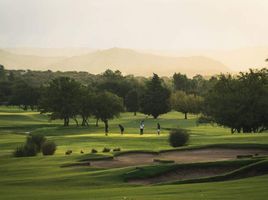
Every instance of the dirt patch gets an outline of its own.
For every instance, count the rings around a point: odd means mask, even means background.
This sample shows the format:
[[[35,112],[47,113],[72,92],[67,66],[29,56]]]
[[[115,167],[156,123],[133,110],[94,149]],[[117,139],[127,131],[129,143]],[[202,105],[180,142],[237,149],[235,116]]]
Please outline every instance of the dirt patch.
[[[214,161],[231,160],[236,159],[237,155],[248,155],[252,154],[253,155],[258,154],[258,156],[268,156],[268,150],[248,149],[234,149],[212,148],[208,148],[206,149],[186,150],[182,151],[178,151],[164,152],[157,155],[148,153],[135,153],[120,155],[111,160],[91,161],[89,165],[93,167],[108,168],[114,168],[130,166],[134,166],[152,164],[154,159],[173,160],[177,163],[186,163],[207,162]]]

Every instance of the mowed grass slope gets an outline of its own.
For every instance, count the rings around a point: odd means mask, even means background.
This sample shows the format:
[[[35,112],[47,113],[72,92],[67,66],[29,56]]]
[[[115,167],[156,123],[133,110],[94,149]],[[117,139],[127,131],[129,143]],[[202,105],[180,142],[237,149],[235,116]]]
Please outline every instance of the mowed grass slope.
[[[76,127],[73,122],[70,127],[63,127],[61,120],[49,121],[47,117],[36,112],[26,112],[14,107],[0,107],[0,199],[125,199],[168,199],[265,199],[267,195],[268,175],[233,181],[210,183],[179,185],[147,186],[133,186],[124,182],[124,174],[133,170],[134,167],[101,170],[88,167],[60,167],[65,164],[76,162],[83,157],[80,153],[80,149],[88,154],[93,147],[99,151],[106,147],[112,148],[119,147],[123,150],[152,150],[156,151],[170,149],[168,142],[168,129],[179,127],[189,129],[191,134],[189,146],[193,146],[213,144],[243,143],[258,144],[268,144],[268,133],[232,135],[229,129],[217,126],[207,125],[196,125],[196,116],[190,115],[188,120],[184,120],[182,113],[172,112],[161,116],[156,120],[141,114],[135,116],[131,113],[123,113],[119,118],[109,121],[110,127],[110,136],[104,136],[104,128],[103,123],[99,121],[99,127],[95,127],[95,119],[90,119],[90,127]],[[58,147],[56,155],[47,157],[40,155],[36,157],[22,158],[12,158],[12,153],[17,146],[23,143],[29,132],[42,134],[57,143]],[[139,122],[145,118],[145,132],[144,136],[139,136]],[[156,122],[161,123],[162,131],[160,136],[156,135]],[[125,132],[123,136],[119,134],[118,123],[125,127]],[[73,154],[69,156],[63,155],[67,149],[73,150]]]

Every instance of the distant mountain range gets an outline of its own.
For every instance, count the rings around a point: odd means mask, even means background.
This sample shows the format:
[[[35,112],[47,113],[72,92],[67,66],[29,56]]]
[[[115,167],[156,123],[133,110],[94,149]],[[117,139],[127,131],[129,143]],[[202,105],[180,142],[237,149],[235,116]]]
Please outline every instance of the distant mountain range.
[[[125,74],[132,74],[142,76],[149,76],[156,72],[162,76],[171,76],[173,73],[178,72],[184,73],[190,76],[198,74],[207,75],[211,75],[231,71],[225,65],[218,61],[204,56],[193,56],[181,57],[157,55],[149,53],[144,53],[129,49],[115,48],[110,48],[112,49],[92,51],[94,50],[88,50],[88,54],[86,50],[83,50],[83,54],[79,55],[78,50],[74,56],[65,56],[46,56],[28,55],[29,53],[16,54],[20,51],[10,50],[0,50],[0,64],[4,65],[8,69],[14,69],[49,70],[56,71],[56,70],[65,71],[87,71],[94,74],[100,73],[104,71],[108,68],[114,70],[118,69]],[[59,51],[57,55],[60,55]]]
[[[254,47],[247,47],[235,49],[227,50],[191,50],[183,49],[185,50],[175,51],[167,51],[145,50],[141,51],[144,53],[150,53],[158,55],[171,56],[181,56],[194,56],[198,55],[207,57],[212,58],[221,62],[234,72],[234,73],[240,71],[245,71],[249,69],[250,68],[259,68],[268,67],[268,62],[264,62],[268,57],[268,47],[266,46],[258,46]]]

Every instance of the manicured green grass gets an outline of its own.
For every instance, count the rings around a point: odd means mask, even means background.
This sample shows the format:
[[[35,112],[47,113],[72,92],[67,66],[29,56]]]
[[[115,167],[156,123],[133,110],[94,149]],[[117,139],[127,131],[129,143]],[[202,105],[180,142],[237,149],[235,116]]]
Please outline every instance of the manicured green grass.
[[[132,113],[123,113],[120,118],[109,121],[110,127],[110,136],[104,136],[104,125],[100,122],[100,127],[95,127],[95,119],[90,119],[90,127],[75,127],[73,121],[70,127],[63,127],[61,120],[49,121],[47,116],[31,111],[27,112],[14,107],[0,107],[0,199],[99,199],[131,199],[145,200],[180,199],[266,199],[267,193],[268,175],[245,179],[224,182],[178,185],[144,186],[133,186],[124,182],[124,174],[133,171],[135,167],[104,170],[78,166],[74,167],[61,167],[93,156],[91,155],[81,155],[80,150],[89,153],[93,147],[100,152],[104,147],[113,148],[119,147],[124,151],[156,151],[167,150],[171,148],[168,143],[168,129],[178,127],[190,129],[190,144],[186,148],[196,148],[202,146],[219,144],[237,146],[241,145],[248,146],[253,145],[265,147],[268,143],[268,134],[242,134],[232,135],[229,129],[217,126],[205,125],[196,126],[196,115],[190,115],[188,120],[184,120],[182,113],[172,112],[161,116],[156,120],[140,114],[134,117]],[[40,155],[36,157],[18,158],[12,157],[12,152],[16,147],[24,142],[29,132],[35,134],[42,134],[57,143],[58,147],[56,155],[47,157]],[[139,122],[145,118],[145,132],[144,136],[139,136]],[[162,129],[161,136],[156,136],[156,122],[160,122]],[[125,135],[120,135],[118,126],[120,122],[125,128]],[[73,150],[73,154],[68,156],[63,155],[67,149]],[[101,156],[97,153],[96,157]]]
[[[126,199],[131,200],[179,200],[177,199],[190,200],[196,199],[203,200],[216,200],[229,199],[242,200],[246,199],[255,200],[263,200],[267,198],[267,189],[268,175],[240,180],[223,182],[211,183],[176,185],[154,186],[132,187],[122,187],[124,186],[111,187],[101,186],[97,189],[93,186],[89,184],[81,183],[81,187],[77,187],[66,185],[64,181],[55,183],[51,186],[37,186],[39,185],[31,186],[5,186],[0,188],[1,198],[7,200],[19,199],[23,200],[30,199],[44,200],[51,199],[73,199],[82,200],[86,199],[93,200],[97,199],[100,200],[122,200]]]

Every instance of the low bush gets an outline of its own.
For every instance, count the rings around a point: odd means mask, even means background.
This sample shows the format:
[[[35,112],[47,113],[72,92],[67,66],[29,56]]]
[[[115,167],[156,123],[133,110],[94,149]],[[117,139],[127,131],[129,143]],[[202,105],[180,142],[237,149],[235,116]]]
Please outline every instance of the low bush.
[[[108,148],[105,147],[102,152],[111,152],[109,151],[112,149]]]
[[[28,136],[24,145],[17,147],[13,154],[16,158],[17,157],[36,156],[41,150],[43,154],[44,155],[53,155],[56,149],[56,144],[53,142],[46,142],[46,138],[42,135],[35,134],[33,135]]]
[[[173,147],[179,147],[184,145],[187,144],[187,143],[189,139],[189,135],[187,130],[183,129],[174,129],[170,131],[169,136],[169,144]]]
[[[14,156],[17,157],[24,157],[24,146],[19,146],[19,148],[18,146],[14,152]]]
[[[26,144],[32,145],[31,144],[37,145],[36,146],[37,153],[38,152],[40,152],[43,144],[45,143],[46,139],[43,135],[35,134],[28,136],[27,139]]]
[[[197,123],[196,121],[197,125],[201,124],[212,123],[214,122],[212,118],[208,116],[202,115],[197,119]]]
[[[17,157],[23,157],[36,156],[38,152],[37,151],[36,145],[30,143],[26,143],[28,144],[18,147],[17,148],[14,153],[14,156]]]
[[[55,153],[56,149],[56,144],[52,141],[46,141],[42,146],[42,151],[43,155],[53,155]]]
[[[99,152],[95,149],[93,149],[92,148],[91,153],[97,153]]]
[[[71,155],[72,154],[72,150],[67,150],[65,153],[65,155]]]
[[[37,149],[36,145],[34,144],[26,144],[24,147],[25,156],[36,156],[38,152]]]
[[[119,148],[114,148],[113,151],[116,152],[121,151],[121,149]]]

